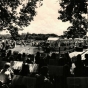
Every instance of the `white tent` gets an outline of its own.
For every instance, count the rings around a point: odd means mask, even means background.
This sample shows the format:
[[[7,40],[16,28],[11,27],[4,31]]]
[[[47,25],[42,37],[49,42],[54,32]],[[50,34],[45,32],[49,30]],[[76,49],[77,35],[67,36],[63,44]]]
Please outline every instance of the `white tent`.
[[[46,40],[51,41],[56,41],[60,38],[58,37],[50,37]]]

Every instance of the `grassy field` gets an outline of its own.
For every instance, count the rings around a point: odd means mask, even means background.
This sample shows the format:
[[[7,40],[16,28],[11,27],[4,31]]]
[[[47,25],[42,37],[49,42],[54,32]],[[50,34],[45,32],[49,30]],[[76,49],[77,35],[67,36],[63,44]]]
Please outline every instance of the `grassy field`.
[[[36,54],[39,51],[39,52],[43,52],[42,49],[38,49],[38,47],[33,47],[29,45],[26,45],[26,46],[20,46],[20,45],[18,45],[14,49],[11,49],[13,53],[13,51],[18,51],[19,53]],[[71,58],[78,55],[78,54],[82,54],[81,56],[82,56],[82,60],[85,60],[85,54],[88,54],[88,49],[84,50],[82,52],[76,52],[76,51],[73,52],[72,53],[69,53],[70,56]],[[83,52],[84,52],[84,53]],[[83,53],[83,54],[82,53]]]
[[[23,46],[18,45],[13,49],[11,49],[13,53],[13,51],[19,51],[17,52],[21,53],[34,54],[36,54],[39,50],[39,52],[43,52],[42,49],[37,48],[39,47],[33,47],[29,45]]]

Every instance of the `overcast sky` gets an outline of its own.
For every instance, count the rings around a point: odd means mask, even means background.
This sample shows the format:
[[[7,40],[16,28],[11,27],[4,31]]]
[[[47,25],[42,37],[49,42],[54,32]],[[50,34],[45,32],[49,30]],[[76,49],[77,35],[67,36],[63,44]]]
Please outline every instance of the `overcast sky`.
[[[37,14],[34,18],[34,22],[33,20],[31,23],[28,27],[24,28],[24,31],[20,32],[20,33],[24,32],[22,33],[26,32],[25,33],[27,32],[32,33],[44,33],[42,34],[50,33],[54,33],[60,35],[64,34],[63,33],[63,31],[65,31],[68,27],[68,26],[72,25],[68,22],[62,22],[62,21],[57,19],[59,15],[58,12],[58,11],[60,8],[58,0],[53,0],[47,1],[49,0],[43,0],[42,4],[43,2],[43,5],[35,10],[37,10]],[[2,32],[2,34],[4,33],[6,32]]]

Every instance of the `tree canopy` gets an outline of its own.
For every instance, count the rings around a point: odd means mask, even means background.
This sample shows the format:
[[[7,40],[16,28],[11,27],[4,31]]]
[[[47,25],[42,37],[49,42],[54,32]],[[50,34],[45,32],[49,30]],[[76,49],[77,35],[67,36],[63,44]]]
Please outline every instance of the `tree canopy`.
[[[30,23],[33,19],[33,18],[36,14],[37,2],[41,2],[41,0],[0,0],[0,31],[1,31],[5,29],[9,30],[12,36],[13,35],[14,37],[17,36],[12,34],[16,34],[18,31],[19,30],[20,30],[24,27],[30,25]]]
[[[69,21],[71,21],[69,22],[73,24],[72,25],[74,28],[74,30],[71,29],[70,31],[74,32],[73,34],[75,34],[75,31],[77,33],[81,32],[80,31],[81,29],[83,33],[84,31],[83,35],[86,35],[85,31],[86,33],[87,31],[87,20],[85,16],[83,16],[83,14],[87,14],[87,0],[62,0],[61,4],[60,2],[61,9],[59,11],[60,15],[61,16],[57,18],[60,19],[64,22]],[[68,31],[67,33],[69,33]]]
[[[38,34],[32,33],[34,34],[26,33],[22,33],[20,36],[20,40],[27,40],[28,41],[32,39],[35,40],[46,40],[50,37],[60,37],[58,35],[54,34]],[[0,33],[0,40],[3,39],[10,39],[14,37],[10,35],[11,34],[1,35]],[[14,38],[14,39],[15,39],[16,38]]]
[[[64,37],[71,38],[79,38],[80,36],[80,38],[84,37],[85,34],[86,36],[86,30],[85,32],[82,28],[78,30],[78,29],[72,26],[71,26],[66,29],[68,30],[64,32]]]

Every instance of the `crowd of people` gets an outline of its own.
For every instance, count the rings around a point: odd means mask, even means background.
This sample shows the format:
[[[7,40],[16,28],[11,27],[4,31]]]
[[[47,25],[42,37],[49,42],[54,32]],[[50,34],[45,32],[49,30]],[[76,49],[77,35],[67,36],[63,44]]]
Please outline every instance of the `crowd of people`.
[[[16,41],[14,40],[8,40],[10,39],[6,40],[8,39],[0,41],[0,50],[3,50],[1,51],[6,50],[13,48],[17,47],[16,46]]]
[[[69,53],[67,53],[60,55],[55,53],[49,54],[51,53],[43,53],[37,52],[36,55],[26,54],[27,53],[20,54],[19,52],[15,52],[14,50],[13,54],[11,50],[4,50],[0,52],[0,59],[1,61],[5,61],[6,62],[3,68],[1,69],[0,74],[8,75],[7,76],[8,80],[7,85],[8,83],[9,87],[13,87],[11,85],[11,83],[13,80],[14,75],[26,76],[27,77],[32,77],[36,78],[36,84],[35,88],[60,88],[58,87],[63,88],[67,88],[67,84],[65,83],[67,83],[66,78],[69,77],[87,77],[88,75],[88,54],[85,54],[85,58],[87,58],[83,61],[82,62],[81,55],[78,55],[78,56],[74,58],[70,58],[69,55]],[[58,66],[63,67],[63,74],[62,76],[56,75],[55,74],[51,75],[49,72],[49,65]],[[18,61],[23,62],[22,65],[21,69],[14,69],[11,67],[11,63],[10,62],[13,61]],[[38,66],[38,68],[36,72],[30,72],[29,67],[30,69],[29,64],[37,64]],[[49,61],[53,61],[53,65],[51,62]],[[0,82],[0,86],[3,88]]]

